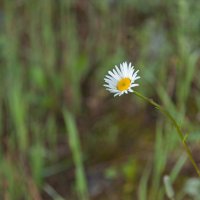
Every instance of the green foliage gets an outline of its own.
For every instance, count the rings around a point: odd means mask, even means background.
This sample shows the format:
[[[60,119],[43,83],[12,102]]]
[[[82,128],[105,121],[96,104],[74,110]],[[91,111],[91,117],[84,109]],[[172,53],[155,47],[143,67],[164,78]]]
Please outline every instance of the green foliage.
[[[40,1],[30,0],[11,1],[3,0],[0,4],[0,139],[0,199],[44,199],[75,199],[79,198],[86,199],[89,191],[91,199],[101,198],[106,199],[130,199],[137,194],[139,200],[156,199],[160,200],[165,199],[165,194],[163,180],[164,174],[169,174],[177,199],[187,197],[192,199],[198,199],[198,183],[187,170],[186,159],[178,142],[176,131],[171,124],[146,104],[140,104],[134,95],[112,99],[103,87],[103,77],[111,67],[124,61],[131,61],[135,67],[140,69],[139,91],[146,96],[154,98],[170,112],[181,127],[183,132],[187,132],[189,141],[196,159],[198,159],[199,137],[200,88],[199,69],[199,28],[200,20],[199,13],[200,5],[196,0],[162,1],[156,0],[150,1],[140,0],[94,0],[90,1],[72,0],[44,0]],[[93,178],[98,186],[95,192],[90,190]],[[97,179],[105,172],[106,183]],[[73,187],[74,179],[76,183],[75,193]],[[85,169],[88,175],[86,180]]]

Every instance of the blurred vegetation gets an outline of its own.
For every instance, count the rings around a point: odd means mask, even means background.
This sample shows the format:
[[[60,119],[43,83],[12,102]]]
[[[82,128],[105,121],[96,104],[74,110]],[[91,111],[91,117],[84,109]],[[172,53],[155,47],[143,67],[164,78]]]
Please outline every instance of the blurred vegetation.
[[[111,67],[124,61],[132,62],[135,67],[140,70],[140,86],[137,90],[164,105],[177,120],[184,132],[188,134],[188,140],[195,159],[199,164],[200,144],[200,51],[199,47],[200,43],[200,5],[198,1],[192,0],[165,1],[157,0],[148,1],[142,0],[17,0],[1,0],[0,5],[0,121],[0,199],[11,200],[31,199],[35,200],[46,199],[96,199],[118,199],[161,200],[168,199],[163,181],[164,175],[169,175],[171,187],[174,191],[175,199],[199,199],[199,180],[187,158],[173,126],[150,106],[141,101],[133,95],[128,95],[117,98],[113,98],[103,87],[103,77]]]

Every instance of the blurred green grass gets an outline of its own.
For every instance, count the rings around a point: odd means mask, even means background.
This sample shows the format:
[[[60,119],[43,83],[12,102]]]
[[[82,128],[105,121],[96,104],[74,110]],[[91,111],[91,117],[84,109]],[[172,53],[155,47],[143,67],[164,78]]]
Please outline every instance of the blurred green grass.
[[[103,89],[103,78],[107,71],[117,64],[126,60],[132,62],[140,71],[140,84],[139,91],[163,104],[177,120],[185,132],[189,134],[188,138],[195,158],[198,161],[200,139],[199,135],[200,107],[199,50],[200,18],[199,14],[200,4],[193,0],[166,1],[108,0],[82,0],[45,0],[41,1],[29,0],[19,0],[15,1],[3,0],[0,4],[0,74],[1,80],[0,89],[0,139],[0,199],[73,199],[86,198],[83,193],[89,191],[90,199],[156,199],[161,200],[166,198],[162,179],[165,174],[170,174],[177,195],[177,199],[185,196],[184,183],[196,175],[189,163],[187,163],[174,129],[171,124],[150,107],[133,96],[129,95],[114,99]],[[77,134],[75,149],[70,147],[70,134]],[[64,119],[66,109],[70,114],[72,121]],[[77,161],[74,155],[79,157]],[[87,184],[84,179],[85,173]]]

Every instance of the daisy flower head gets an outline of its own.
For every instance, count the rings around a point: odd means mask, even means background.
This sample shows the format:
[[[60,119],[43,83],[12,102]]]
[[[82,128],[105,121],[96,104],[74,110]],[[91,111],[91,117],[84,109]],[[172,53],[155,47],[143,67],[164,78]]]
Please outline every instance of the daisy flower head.
[[[118,67],[116,64],[114,69],[110,71],[107,72],[109,73],[105,76],[104,80],[106,84],[104,84],[107,90],[114,94],[114,96],[120,96],[124,94],[128,94],[129,92],[133,92],[133,88],[140,85],[139,84],[134,82],[141,77],[136,74],[140,71],[139,70],[135,71],[134,66],[133,67],[131,63],[124,62]]]

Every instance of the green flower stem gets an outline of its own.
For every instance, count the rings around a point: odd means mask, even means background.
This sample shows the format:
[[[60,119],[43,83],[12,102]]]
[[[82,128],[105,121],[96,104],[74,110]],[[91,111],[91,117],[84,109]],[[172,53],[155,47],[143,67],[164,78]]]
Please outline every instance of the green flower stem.
[[[172,123],[175,127],[180,138],[183,144],[183,146],[189,158],[197,173],[200,178],[200,171],[194,159],[193,158],[192,154],[186,142],[186,135],[185,137],[181,130],[179,126],[176,121],[169,112],[160,105],[151,99],[150,99],[135,91],[134,90],[134,94],[142,99],[146,101],[152,105],[165,115],[165,116],[169,118]]]

